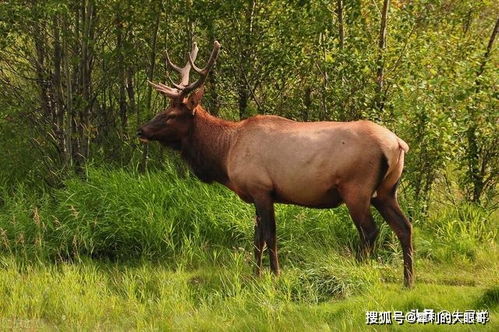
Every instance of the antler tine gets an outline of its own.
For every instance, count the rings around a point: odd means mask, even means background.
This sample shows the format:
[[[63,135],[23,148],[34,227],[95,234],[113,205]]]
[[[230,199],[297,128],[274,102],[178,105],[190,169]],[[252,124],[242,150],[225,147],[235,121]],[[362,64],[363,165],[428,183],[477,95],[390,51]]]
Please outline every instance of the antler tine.
[[[182,73],[182,68],[178,67],[177,65],[173,64],[170,58],[167,50],[165,50],[166,58],[167,65],[171,67],[171,68],[180,73]]]
[[[205,68],[201,69],[194,65],[194,60],[195,62],[199,50],[196,43],[193,43],[191,51],[188,55],[188,61],[185,66],[181,68],[172,63],[167,51],[165,49],[167,65],[179,73],[181,77],[181,81],[178,85],[170,79],[170,81],[174,87],[173,88],[161,83],[154,83],[150,81],[147,82],[159,92],[171,98],[177,98],[186,96],[190,92],[202,85],[205,81],[208,74],[214,65],[218,55],[221,45],[216,40],[209,59]],[[189,84],[189,74],[192,67],[201,77],[195,82]]]
[[[179,90],[173,89],[161,83],[157,84],[152,82],[148,80],[148,83],[153,87],[159,92],[171,98],[176,98],[181,96],[182,94],[182,90]]]
[[[189,53],[188,54],[188,58],[192,58],[195,61],[197,57],[198,52],[199,50],[196,42],[194,42],[192,48],[191,52]],[[190,64],[189,62],[188,64]],[[186,65],[187,67],[187,64]]]
[[[194,90],[203,84],[206,79],[208,74],[214,65],[221,47],[221,45],[218,41],[214,41],[214,46],[207,64],[205,68],[201,69],[194,64],[195,59],[189,56],[189,61],[190,65],[201,77],[196,81],[187,86],[182,90],[182,94],[184,95]]]
[[[172,86],[173,85],[176,89],[181,90],[182,90],[186,87],[180,84],[175,83],[170,77],[169,80]]]
[[[189,57],[189,62],[192,67],[198,74],[202,75],[206,75],[214,64],[218,56],[218,52],[219,52],[221,46],[219,42],[215,40],[214,45],[214,47],[212,51],[208,62],[205,68],[201,69],[194,64],[195,58],[193,58]]]
[[[180,70],[182,70],[181,75],[181,80],[180,85],[184,86],[181,89],[189,85],[189,74],[191,69],[191,65],[189,61],[188,61],[185,66]],[[190,53],[188,53],[188,59],[192,58],[191,57],[195,59],[197,56],[199,50],[196,42],[194,42]]]
[[[192,59],[189,54],[188,61],[191,66],[198,74],[202,74],[202,69],[201,69],[194,64],[195,59]]]
[[[189,85],[189,75],[191,67],[190,63],[188,61],[185,66],[181,68],[173,63],[170,58],[167,50],[165,50],[166,59],[167,65],[179,73],[181,77],[180,83],[178,84],[174,83],[170,78],[170,81],[174,87],[180,90],[182,90],[185,86]],[[192,50],[188,56],[190,59],[191,57],[195,59],[197,57],[198,49],[197,44],[194,42],[192,46]]]

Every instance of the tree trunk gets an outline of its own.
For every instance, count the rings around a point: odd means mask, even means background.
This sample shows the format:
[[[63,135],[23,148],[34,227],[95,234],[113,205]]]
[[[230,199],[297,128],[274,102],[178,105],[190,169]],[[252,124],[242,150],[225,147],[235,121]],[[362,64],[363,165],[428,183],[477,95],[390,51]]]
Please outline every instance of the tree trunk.
[[[256,0],[247,0],[246,25],[246,30],[243,37],[243,45],[241,45],[238,88],[238,97],[239,115],[240,119],[245,119],[250,115],[248,108],[250,92],[249,74],[251,71],[251,64],[253,41],[253,32],[255,15],[256,5]]]
[[[389,8],[390,4],[390,0],[384,0],[383,5],[381,21],[380,26],[380,30],[378,44],[377,76],[376,81],[377,85],[375,99],[375,109],[377,109],[380,115],[384,110],[385,101],[384,78],[384,51],[386,47],[387,24]]]
[[[242,120],[248,117],[249,116],[247,108],[248,108],[248,104],[249,96],[246,85],[244,81],[241,81],[238,86],[238,96],[239,116],[240,120]]]
[[[155,64],[157,52],[157,40],[160,21],[160,17],[162,12],[162,8],[157,10],[157,14],[152,33],[151,38],[151,44],[150,63],[148,71],[148,79],[152,82],[155,70]],[[147,169],[147,164],[149,149],[149,145],[145,144],[143,146],[141,160],[139,166],[139,172],[145,172]],[[149,84],[147,89],[146,104],[146,113],[151,114],[150,110],[152,105],[152,88]],[[137,127],[141,126],[140,125],[140,118],[137,114]]]
[[[309,86],[307,86],[304,91],[304,100],[303,98],[304,107],[302,113],[302,120],[304,121],[308,121],[309,115],[309,111],[312,105],[312,88]]]
[[[92,101],[91,81],[93,57],[93,42],[95,11],[93,0],[88,0],[81,3],[81,5],[76,16],[76,36],[80,43],[79,48],[81,56],[78,63],[76,84],[77,90],[82,99],[77,106],[77,117],[73,117],[73,125],[76,136],[76,143],[73,150],[73,155],[76,171],[83,175],[83,166],[89,155],[90,141],[90,124],[89,119],[92,109],[93,99]]]
[[[71,65],[67,54],[69,51],[68,39],[69,27],[68,17],[64,16],[62,18],[62,27],[61,31],[62,35],[62,50],[68,50],[64,53],[63,64],[62,62],[63,67],[65,88],[66,89],[64,97],[65,109],[65,114],[63,128],[64,126],[64,137],[66,150],[65,151],[65,160],[71,167],[73,164],[73,125],[72,127],[74,113],[73,92],[73,77],[71,74]]]
[[[54,50],[53,58],[54,70],[53,79],[54,101],[55,113],[56,117],[54,125],[54,129],[55,135],[59,149],[59,158],[65,166],[68,163],[66,150],[67,151],[65,135],[66,136],[64,124],[65,112],[64,98],[62,84],[62,73],[63,49],[61,45],[60,28],[60,22],[58,17],[56,17],[53,22]]]
[[[127,114],[126,91],[126,85],[125,68],[126,66],[124,57],[124,53],[123,38],[123,24],[121,14],[122,9],[118,6],[118,11],[116,19],[116,51],[118,55],[118,71],[119,93],[119,108],[120,122],[121,126],[120,129],[121,139],[126,139],[127,129],[127,121],[128,123]]]
[[[50,105],[49,93],[48,88],[49,81],[45,69],[46,51],[45,46],[46,48],[47,43],[43,35],[43,27],[34,27],[33,31],[33,35],[35,47],[36,55],[35,67],[36,75],[36,81],[39,87],[39,92],[41,103],[41,108],[43,116],[46,119],[50,117],[52,112]]]
[[[136,108],[137,108],[135,95],[134,80],[134,74],[133,69],[130,65],[126,73],[126,88],[129,104],[130,113],[132,113],[136,112]]]
[[[322,111],[319,115],[319,119],[322,121],[328,119],[329,115],[328,105],[327,100],[328,88],[328,84],[329,78],[325,63],[326,63],[326,52],[327,52],[324,40],[323,34],[320,32],[319,39],[320,55],[322,58],[322,63],[324,64],[323,69],[319,63],[318,65],[319,69],[322,75],[322,84],[321,95]]]
[[[481,150],[477,135],[478,129],[478,118],[475,105],[470,105],[468,108],[470,125],[467,131],[467,151],[468,171],[472,187],[471,201],[479,203],[485,186],[485,179],[486,173],[480,169],[485,170],[487,162],[488,164],[492,160],[481,160]],[[490,56],[499,28],[499,19],[497,19],[489,40],[486,50],[479,68],[476,75],[474,93],[479,94],[481,87],[480,79],[485,69],[485,66]]]
[[[343,13],[344,9],[343,4],[343,0],[337,0],[337,12],[338,26],[338,30],[339,46],[340,50],[343,50],[344,46],[344,26]]]
[[[218,71],[216,67],[211,70],[211,71],[208,77],[208,81],[210,89],[209,90],[209,101],[210,111],[213,115],[218,116],[220,108],[220,97],[218,93],[217,86]],[[211,42],[217,38],[216,33],[215,23],[211,19],[209,23],[208,33],[208,37]]]

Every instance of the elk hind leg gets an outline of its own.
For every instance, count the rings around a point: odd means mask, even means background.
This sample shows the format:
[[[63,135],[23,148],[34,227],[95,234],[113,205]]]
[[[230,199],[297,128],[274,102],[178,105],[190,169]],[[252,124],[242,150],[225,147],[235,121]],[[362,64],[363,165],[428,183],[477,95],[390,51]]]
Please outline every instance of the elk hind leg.
[[[372,203],[393,230],[401,243],[403,253],[404,267],[404,283],[406,287],[411,287],[414,281],[413,264],[412,225],[402,212],[397,201],[394,191],[392,193],[376,197],[372,199]]]

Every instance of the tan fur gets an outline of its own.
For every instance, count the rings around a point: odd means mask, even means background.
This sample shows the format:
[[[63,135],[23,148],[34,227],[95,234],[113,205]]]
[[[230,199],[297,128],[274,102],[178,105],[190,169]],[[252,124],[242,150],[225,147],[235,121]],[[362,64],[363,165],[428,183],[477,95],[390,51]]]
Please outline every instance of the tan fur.
[[[227,172],[229,181],[226,185],[231,188],[247,201],[258,191],[275,191],[279,201],[314,207],[327,205],[331,190],[342,190],[351,186],[357,188],[370,196],[374,193],[379,167],[379,161],[384,153],[389,165],[385,186],[394,179],[401,169],[400,157],[403,153],[399,145],[399,138],[387,129],[368,121],[348,122],[321,122],[307,123],[297,122],[275,116],[256,116],[240,123],[234,137],[234,141],[227,155]]]

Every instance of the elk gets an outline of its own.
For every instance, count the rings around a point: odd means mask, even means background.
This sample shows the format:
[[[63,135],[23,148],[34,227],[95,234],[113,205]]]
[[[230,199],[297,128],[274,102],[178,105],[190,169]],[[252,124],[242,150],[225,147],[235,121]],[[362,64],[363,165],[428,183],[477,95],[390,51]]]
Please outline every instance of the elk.
[[[359,257],[363,258],[372,252],[378,231],[370,211],[370,205],[374,206],[396,234],[402,246],[404,266],[404,284],[409,287],[413,284],[413,264],[412,225],[400,209],[397,199],[397,187],[403,170],[405,153],[409,150],[408,145],[388,129],[369,121],[339,122],[298,122],[274,115],[259,115],[237,122],[227,121],[209,114],[200,104],[204,91],[204,83],[217,58],[221,45],[216,40],[205,69],[198,68],[194,63],[199,50],[194,43],[186,65],[182,68],[172,63],[166,51],[167,65],[179,73],[181,79],[178,84],[172,82],[173,87],[160,83],[149,82],[156,90],[170,99],[169,107],[138,129],[137,136],[142,142],[156,141],[165,146],[178,151],[198,178],[207,183],[218,182],[235,192],[242,200],[255,205],[256,215],[254,239],[254,250],[257,274],[261,274],[264,246],[268,249],[271,270],[278,276],[280,270],[278,260],[274,203],[283,203],[315,208],[335,208],[344,202],[360,235]],[[189,73],[192,68],[199,76],[197,81],[189,84]]]

